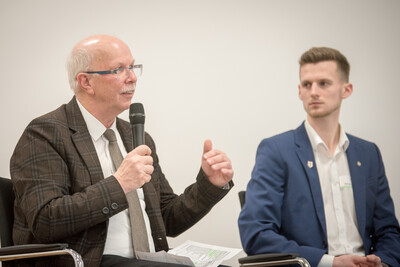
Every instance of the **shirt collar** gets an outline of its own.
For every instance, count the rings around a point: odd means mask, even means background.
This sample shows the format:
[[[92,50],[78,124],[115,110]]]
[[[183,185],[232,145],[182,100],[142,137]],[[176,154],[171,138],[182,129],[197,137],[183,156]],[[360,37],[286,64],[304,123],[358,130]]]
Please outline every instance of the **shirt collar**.
[[[103,135],[107,128],[96,118],[89,112],[86,109],[80,102],[78,99],[76,99],[81,112],[83,117],[85,121],[89,132],[93,140],[96,141]],[[111,129],[115,132],[117,131],[116,126],[116,120],[114,120],[114,121],[110,128]]]
[[[317,148],[319,145],[323,145],[326,149],[328,148],[322,139],[318,134],[312,127],[306,119],[305,123],[305,128],[309,138],[312,147],[315,152]],[[346,151],[349,145],[349,141],[347,136],[344,131],[342,126],[339,123],[340,131],[340,135],[338,145],[339,149],[340,148],[344,151]]]

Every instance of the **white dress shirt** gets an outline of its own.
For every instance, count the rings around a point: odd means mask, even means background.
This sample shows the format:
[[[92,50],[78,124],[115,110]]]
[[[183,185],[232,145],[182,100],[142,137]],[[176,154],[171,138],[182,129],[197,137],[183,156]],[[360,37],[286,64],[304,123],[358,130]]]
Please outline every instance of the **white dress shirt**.
[[[345,133],[340,125],[340,136],[339,141],[333,156],[331,154],[327,146],[318,134],[306,120],[305,127],[313,150],[321,188],[324,206],[328,245],[328,255],[324,255],[319,264],[318,267],[332,266],[334,257],[335,256],[346,254],[365,256],[362,239],[359,232],[355,209],[351,177],[347,159],[346,150],[349,145],[349,141]]]
[[[103,254],[108,254],[117,255],[129,258],[133,258],[134,254],[131,236],[130,220],[129,217],[128,209],[127,209],[109,218],[109,223],[107,237]],[[77,98],[77,102],[86,124],[94,145],[100,162],[104,177],[107,178],[115,173],[108,146],[109,141],[103,136],[104,133],[107,128],[83,107]],[[151,229],[149,219],[145,210],[146,205],[144,199],[143,189],[136,189],[139,199],[148,235],[150,252],[155,252],[154,242],[151,235]],[[110,128],[110,129],[114,130],[119,148],[124,159],[127,153],[120,135],[116,127],[116,119]]]

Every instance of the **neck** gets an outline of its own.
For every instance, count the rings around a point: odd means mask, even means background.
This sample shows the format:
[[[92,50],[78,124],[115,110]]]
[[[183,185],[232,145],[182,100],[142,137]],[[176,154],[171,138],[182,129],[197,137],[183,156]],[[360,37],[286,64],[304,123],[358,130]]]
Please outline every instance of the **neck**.
[[[91,101],[91,99],[78,94],[75,95],[84,108],[98,120],[107,128],[111,127],[111,126],[114,122],[118,114],[113,114],[110,112],[99,108],[101,105],[98,104],[93,101]]]
[[[312,127],[318,134],[327,146],[332,156],[334,153],[336,148],[339,141],[340,135],[340,126],[338,120],[339,119],[334,120],[330,120],[326,118],[310,118],[308,115],[308,121]]]

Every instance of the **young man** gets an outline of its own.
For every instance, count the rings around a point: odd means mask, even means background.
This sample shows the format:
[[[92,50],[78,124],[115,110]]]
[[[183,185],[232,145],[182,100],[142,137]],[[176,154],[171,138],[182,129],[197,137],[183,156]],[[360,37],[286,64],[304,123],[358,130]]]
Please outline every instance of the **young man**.
[[[13,238],[15,244],[44,243],[65,243],[82,255],[85,266],[163,266],[177,266],[172,264],[165,264],[134,259],[137,251],[153,252],[168,249],[166,236],[177,236],[199,221],[232,187],[233,172],[230,160],[223,152],[213,149],[210,139],[205,142],[200,171],[195,182],[180,196],[175,194],[161,170],[153,139],[146,132],[144,145],[133,148],[133,138],[130,124],[116,116],[130,107],[141,65],[137,65],[127,45],[116,37],[104,35],[87,37],[75,46],[67,63],[70,85],[75,94],[71,101],[57,109],[32,121],[25,130],[14,151],[10,165],[15,194],[15,218]],[[42,257],[35,263],[41,266],[71,266],[71,257]]]
[[[296,252],[309,261],[312,266],[384,266],[388,264],[392,266],[400,266],[400,240],[399,225],[394,213],[394,206],[391,198],[382,160],[378,147],[374,144],[345,133],[338,121],[342,100],[352,95],[353,87],[349,80],[350,67],[346,58],[337,50],[324,47],[317,47],[305,52],[300,59],[300,76],[299,95],[307,115],[306,121],[297,129],[263,140],[258,148],[255,166],[246,193],[246,203],[239,217],[239,229],[244,250],[249,254],[256,254],[274,252]]]

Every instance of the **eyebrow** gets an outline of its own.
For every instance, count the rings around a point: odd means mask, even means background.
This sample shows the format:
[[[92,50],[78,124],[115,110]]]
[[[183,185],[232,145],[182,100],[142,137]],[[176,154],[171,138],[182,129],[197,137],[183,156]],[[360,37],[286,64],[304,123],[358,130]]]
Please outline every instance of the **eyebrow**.
[[[125,67],[125,64],[121,62],[118,62],[118,63],[111,65],[113,66],[112,69],[117,69],[123,67]],[[133,59],[133,61],[128,65],[130,66],[132,65],[133,66],[135,62],[135,59]]]

